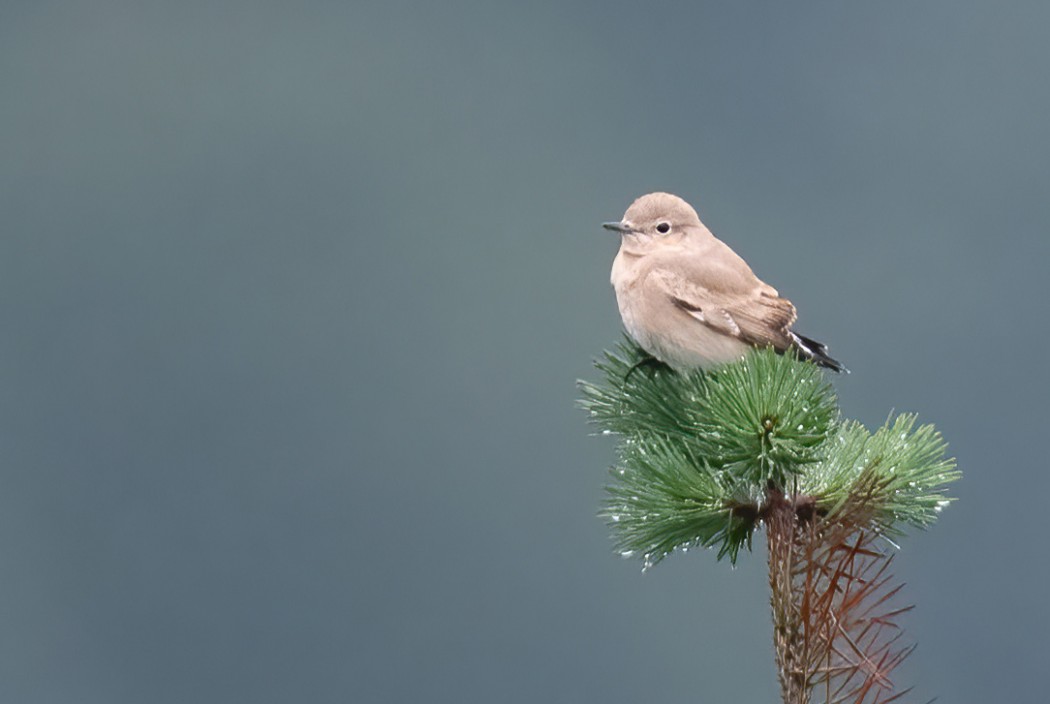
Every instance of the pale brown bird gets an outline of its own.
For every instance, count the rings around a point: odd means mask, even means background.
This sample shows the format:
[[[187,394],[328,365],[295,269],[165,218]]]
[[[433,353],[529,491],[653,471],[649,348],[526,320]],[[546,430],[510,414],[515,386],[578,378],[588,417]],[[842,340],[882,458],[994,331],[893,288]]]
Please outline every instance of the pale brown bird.
[[[678,371],[712,366],[742,358],[750,348],[770,346],[778,351],[797,350],[800,356],[836,371],[848,371],[827,354],[827,346],[791,331],[797,316],[795,306],[772,287],[757,278],[745,261],[704,226],[693,208],[684,200],[669,193],[652,193],[634,200],[619,223],[605,223],[602,227],[621,233],[621,245],[612,267],[611,280],[625,328],[631,337],[649,354]]]

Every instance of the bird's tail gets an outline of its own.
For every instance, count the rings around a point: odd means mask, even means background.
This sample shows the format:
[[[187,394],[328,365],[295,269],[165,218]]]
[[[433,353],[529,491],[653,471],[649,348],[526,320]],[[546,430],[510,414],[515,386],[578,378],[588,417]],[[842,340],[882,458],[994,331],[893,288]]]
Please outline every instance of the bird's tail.
[[[827,354],[827,346],[812,339],[790,331],[791,338],[793,338],[795,347],[804,358],[809,359],[821,366],[831,369],[836,372],[842,372],[849,373],[849,370],[836,360]]]

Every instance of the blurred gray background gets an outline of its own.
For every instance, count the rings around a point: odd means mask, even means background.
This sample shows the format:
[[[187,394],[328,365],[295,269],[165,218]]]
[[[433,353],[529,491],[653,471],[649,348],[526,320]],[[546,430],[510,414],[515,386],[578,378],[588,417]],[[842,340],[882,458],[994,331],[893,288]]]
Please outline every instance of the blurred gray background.
[[[614,443],[594,437],[574,403],[576,378],[593,376],[589,361],[621,333],[608,273],[617,242],[597,224],[619,218],[634,196],[662,188],[692,200],[709,226],[800,308],[799,330],[827,342],[854,374],[835,380],[845,414],[877,426],[895,408],[939,425],[966,475],[938,526],[904,541],[897,568],[918,608],[904,622],[920,646],[899,680],[917,685],[916,702],[1043,701],[1050,652],[1046,531],[1047,313],[1050,204],[1050,10],[1045,3],[941,2],[914,3],[494,3],[4,2],[0,12],[0,700],[6,702],[776,702],[762,540],[734,571],[707,552],[674,557],[647,574],[615,556],[598,511]]]

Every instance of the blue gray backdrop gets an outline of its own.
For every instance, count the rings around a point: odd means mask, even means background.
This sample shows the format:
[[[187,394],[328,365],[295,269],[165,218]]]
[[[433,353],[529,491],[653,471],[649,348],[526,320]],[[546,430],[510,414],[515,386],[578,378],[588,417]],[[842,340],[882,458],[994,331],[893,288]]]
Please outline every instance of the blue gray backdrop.
[[[892,411],[913,411],[942,428],[966,475],[938,526],[904,541],[897,568],[918,608],[905,621],[920,646],[900,680],[917,685],[917,701],[1041,701],[1049,652],[1047,525],[1047,227],[1050,220],[1050,9],[1043,3],[942,2],[664,3],[4,2],[0,15],[0,702],[775,702],[762,540],[735,571],[706,553],[677,556],[647,574],[615,556],[597,512],[614,446],[589,434],[573,384],[621,333],[607,274],[617,243],[599,227],[647,190],[671,190],[694,202],[709,225],[800,307],[800,330],[825,341],[855,373],[835,381],[845,413],[876,426]]]

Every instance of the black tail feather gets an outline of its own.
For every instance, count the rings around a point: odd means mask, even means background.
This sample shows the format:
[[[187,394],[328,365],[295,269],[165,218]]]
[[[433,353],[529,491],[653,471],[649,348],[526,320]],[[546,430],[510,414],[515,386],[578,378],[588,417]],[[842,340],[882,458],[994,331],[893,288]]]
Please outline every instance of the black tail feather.
[[[849,370],[836,360],[828,355],[826,345],[812,339],[793,332],[791,334],[796,348],[804,358],[810,359],[819,365],[834,370],[832,371],[849,373]]]

